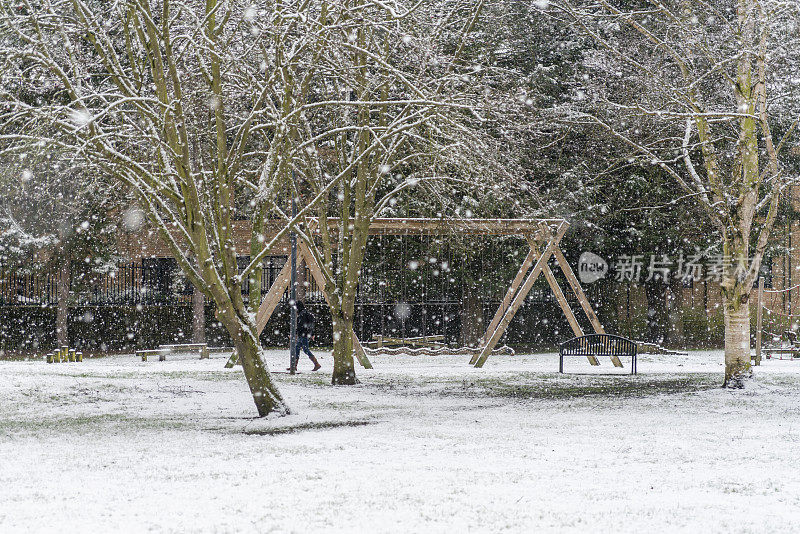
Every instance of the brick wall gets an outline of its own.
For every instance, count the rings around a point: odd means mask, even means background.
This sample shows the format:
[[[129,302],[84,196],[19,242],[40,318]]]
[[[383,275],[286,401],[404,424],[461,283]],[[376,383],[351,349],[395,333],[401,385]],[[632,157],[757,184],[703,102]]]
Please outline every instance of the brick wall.
[[[156,231],[146,227],[138,232],[121,232],[117,241],[118,250],[124,261],[137,261],[144,257],[172,257],[167,247]],[[234,245],[240,256],[248,256],[250,250],[251,224],[249,220],[233,221],[233,231]],[[288,237],[278,242],[270,255],[287,255],[289,251],[289,241]],[[267,226],[265,238],[266,242],[281,229],[276,225]],[[176,229],[172,234],[179,243],[185,243]]]

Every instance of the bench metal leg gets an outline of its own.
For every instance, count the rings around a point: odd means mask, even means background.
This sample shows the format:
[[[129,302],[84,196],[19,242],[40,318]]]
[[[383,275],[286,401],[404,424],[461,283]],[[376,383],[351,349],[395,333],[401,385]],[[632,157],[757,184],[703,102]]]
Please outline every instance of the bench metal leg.
[[[560,354],[559,365],[559,373],[562,373],[563,375],[563,354]]]

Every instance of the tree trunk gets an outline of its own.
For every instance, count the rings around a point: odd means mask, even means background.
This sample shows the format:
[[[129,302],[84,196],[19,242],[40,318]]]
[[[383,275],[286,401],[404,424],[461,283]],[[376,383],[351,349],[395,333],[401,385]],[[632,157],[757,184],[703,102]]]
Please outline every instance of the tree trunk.
[[[474,286],[470,286],[468,291],[464,294],[464,300],[462,306],[461,329],[461,343],[465,346],[476,346],[484,333],[484,322],[482,304],[478,296],[477,290]]]
[[[238,356],[238,360],[242,365],[245,376],[259,414],[262,417],[274,412],[284,415],[291,413],[276,385],[272,379],[262,358],[260,345],[255,334],[255,326],[246,324],[235,317],[222,317],[226,315],[233,315],[229,313],[220,315],[231,337]]]
[[[648,304],[647,319],[648,332],[647,341],[653,343],[660,344],[664,344],[666,341],[669,319],[666,296],[667,285],[663,282],[658,280],[653,280],[644,284],[647,303]]]
[[[192,296],[193,311],[192,332],[192,343],[205,343],[205,304],[204,295],[195,287]]]
[[[70,267],[70,261],[69,257],[63,257],[58,271],[57,290],[57,312],[56,323],[57,341],[59,348],[69,344],[68,327],[68,312],[70,281],[71,276]]]
[[[684,291],[682,279],[675,279],[670,284],[670,295],[668,299],[669,319],[669,326],[668,339],[671,346],[678,347],[685,345],[682,315],[683,305],[683,295]]]
[[[333,367],[332,382],[333,385],[352,385],[358,383],[355,372],[353,350],[353,341],[352,336],[353,318],[346,319],[339,315],[333,317],[333,359],[334,363]]]
[[[738,388],[744,387],[744,379],[748,377],[750,373],[750,314],[747,302],[741,302],[741,299],[733,299],[725,298],[724,305],[725,335],[725,378],[723,387]]]

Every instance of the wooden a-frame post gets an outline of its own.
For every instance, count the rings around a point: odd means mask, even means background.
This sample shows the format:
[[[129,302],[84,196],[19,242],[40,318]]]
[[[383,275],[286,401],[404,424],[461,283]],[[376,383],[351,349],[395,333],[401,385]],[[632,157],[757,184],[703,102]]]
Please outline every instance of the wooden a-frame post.
[[[330,298],[325,289],[325,282],[320,265],[305,243],[299,242],[298,244],[301,255],[324,297],[327,303],[330,305]],[[353,345],[353,350],[357,359],[362,366],[367,369],[372,369],[373,367],[366,354],[355,332],[351,330]]]
[[[291,263],[287,261],[281,270],[262,301],[256,315],[257,335],[260,335],[290,284],[291,278]],[[319,265],[304,243],[299,242],[298,246],[302,259],[306,264],[314,277],[327,302],[329,302],[329,298],[324,289],[324,283]],[[362,346],[355,333],[352,332],[355,356],[363,367],[369,369],[373,368]],[[233,367],[238,359],[235,352],[224,366],[228,368]]]
[[[569,225],[564,219],[469,219],[453,221],[449,220],[408,218],[404,219],[375,219],[370,226],[370,234],[375,235],[388,235],[423,234],[440,235],[458,230],[467,235],[521,235],[529,242],[530,249],[481,340],[481,351],[473,356],[470,363],[478,367],[482,366],[506,330],[540,275],[544,275],[575,336],[583,336],[583,331],[548,263],[551,258],[555,259],[592,326],[595,333],[604,334],[604,330],[583,291],[577,278],[564,257],[559,245]],[[265,326],[290,283],[290,266],[287,262],[261,303],[256,318],[259,335]],[[299,251],[325,298],[329,302],[321,267],[305,243],[299,242]],[[373,368],[356,334],[352,332],[355,355],[361,365],[368,369]],[[617,368],[623,366],[617,357],[612,357],[612,361]],[[597,357],[589,355],[591,365],[598,365]],[[328,219],[328,224],[337,225],[339,220]],[[539,250],[539,243],[544,243],[544,250]]]
[[[524,301],[540,274],[544,275],[573,332],[577,336],[583,336],[584,334],[548,263],[551,256],[556,258],[557,263],[563,272],[596,333],[600,334],[605,333],[578,281],[565,259],[558,245],[569,225],[566,221],[561,221],[555,231],[546,224],[540,224],[540,239],[525,235],[531,249],[502,302],[482,339],[482,348],[480,353],[475,355],[469,363],[481,368],[506,330]],[[547,243],[543,252],[539,254],[537,241],[544,237]],[[589,362],[593,365],[600,365],[595,356],[588,355]],[[612,357],[613,364],[619,368],[623,365],[617,357]],[[534,261],[533,269],[526,277],[524,276]]]
[[[495,331],[505,312],[507,310],[525,277],[526,274],[538,257],[536,251],[530,250],[507,291],[505,296],[482,338],[480,344],[481,347],[485,346],[489,341],[490,334]],[[480,353],[476,353],[469,362],[474,365],[479,357]]]
[[[290,284],[291,278],[291,262],[287,261],[279,273],[263,299],[256,314],[256,336],[260,335]],[[238,355],[235,351],[225,364],[225,368],[232,368],[236,363],[238,359]]]

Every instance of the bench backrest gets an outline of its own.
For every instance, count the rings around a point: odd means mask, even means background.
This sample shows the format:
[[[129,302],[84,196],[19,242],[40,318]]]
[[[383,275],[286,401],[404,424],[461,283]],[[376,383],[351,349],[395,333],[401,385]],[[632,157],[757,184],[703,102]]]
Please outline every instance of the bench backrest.
[[[632,356],[637,354],[637,343],[629,339],[618,336],[606,334],[591,334],[584,336],[576,337],[560,345],[560,355],[601,356]]]

